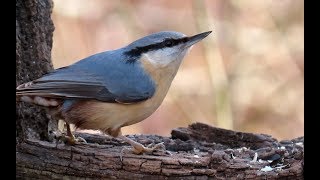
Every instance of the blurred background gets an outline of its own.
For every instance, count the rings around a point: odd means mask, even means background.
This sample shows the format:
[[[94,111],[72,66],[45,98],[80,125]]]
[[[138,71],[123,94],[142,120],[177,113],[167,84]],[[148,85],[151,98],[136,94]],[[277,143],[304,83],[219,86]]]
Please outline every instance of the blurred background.
[[[202,122],[218,127],[240,131],[269,134],[280,140],[293,138],[304,135],[304,1],[298,0],[267,0],[263,1],[249,0],[209,0],[205,1],[179,0],[164,0],[150,1],[136,0],[116,1],[94,0],[54,0],[54,5],[52,17],[55,25],[53,41],[52,59],[55,68],[69,65],[92,54],[121,47],[139,38],[155,32],[166,30],[178,31],[187,35],[191,35],[210,30],[214,31],[207,38],[194,46],[183,62],[165,100],[154,114],[140,123],[122,128],[123,134],[155,134],[169,136],[172,128],[185,127],[194,122]]]

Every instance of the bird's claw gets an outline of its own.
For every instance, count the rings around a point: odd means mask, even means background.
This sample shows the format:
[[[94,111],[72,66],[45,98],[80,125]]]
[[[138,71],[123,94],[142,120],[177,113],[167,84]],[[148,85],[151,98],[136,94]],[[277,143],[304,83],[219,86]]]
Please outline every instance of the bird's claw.
[[[158,143],[154,145],[154,143],[150,144],[145,148],[149,149],[145,152],[153,152],[155,150],[159,149],[166,150],[166,148],[164,144],[164,142],[160,142],[162,143]]]
[[[63,134],[59,136],[56,136],[57,142],[57,143],[60,142],[64,142],[66,144],[73,145],[77,144],[82,143],[86,144],[87,143],[85,139],[81,137],[77,137],[64,135]]]
[[[154,143],[150,144],[146,147],[141,144],[136,144],[134,147],[133,145],[132,152],[135,154],[150,153],[151,153],[156,150],[160,149],[164,149],[165,151],[165,146],[163,142],[159,143],[154,145]]]
[[[154,145],[154,143],[148,145],[147,147],[139,143],[134,144],[132,147],[133,148],[123,147],[120,153],[120,160],[123,161],[123,156],[125,151],[129,152],[128,151],[138,155],[138,154],[147,153],[151,153],[155,151],[156,150],[161,150],[159,149],[166,151],[166,150],[165,146],[163,142],[159,143]]]

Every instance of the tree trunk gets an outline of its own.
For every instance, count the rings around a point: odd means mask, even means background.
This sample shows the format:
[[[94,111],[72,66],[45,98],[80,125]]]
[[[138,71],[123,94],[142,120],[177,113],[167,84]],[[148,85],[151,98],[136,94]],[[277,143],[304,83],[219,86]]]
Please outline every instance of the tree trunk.
[[[38,78],[49,71],[53,69],[51,61],[51,56],[52,40],[54,27],[51,18],[52,4],[52,0],[16,0],[16,85],[18,85]],[[16,108],[16,137],[18,142],[26,138],[43,139],[41,140],[48,139],[48,125],[50,118],[47,116],[45,111],[35,106],[24,103],[17,103]]]
[[[127,179],[289,179],[303,179],[304,147],[303,138],[280,142],[266,135],[236,132],[212,127],[204,124],[194,124],[187,128],[179,128],[172,131],[172,138],[150,135],[130,136],[144,145],[163,142],[168,151],[156,151],[151,154],[135,155],[126,150],[129,145],[104,135],[93,135],[81,133],[76,134],[87,140],[88,144],[79,144],[71,146],[60,143],[56,144],[48,141],[48,130],[56,130],[56,124],[50,124],[50,119],[43,110],[35,106],[22,103],[18,103],[16,107],[16,177],[20,179],[108,179],[112,178]],[[54,27],[51,18],[52,0],[16,0],[16,85],[36,79],[52,69],[51,56],[52,39]]]

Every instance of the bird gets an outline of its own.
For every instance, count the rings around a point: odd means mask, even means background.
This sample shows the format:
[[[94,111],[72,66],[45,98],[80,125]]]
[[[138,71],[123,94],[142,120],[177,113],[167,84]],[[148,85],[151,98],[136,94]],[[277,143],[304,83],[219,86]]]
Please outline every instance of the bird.
[[[70,128],[70,124],[74,124],[76,128],[82,129],[99,130],[104,133],[113,137],[119,138],[131,145],[132,153],[139,154],[153,151],[160,146],[147,147],[121,134],[121,128],[127,126],[140,122],[150,116],[161,104],[164,99],[179,68],[182,61],[193,45],[200,41],[209,35],[212,31],[203,32],[192,36],[188,36],[180,32],[172,31],[161,31],[146,36],[134,41],[127,45],[118,49],[101,52],[87,57],[67,66],[56,69],[35,80],[19,85],[16,89],[16,101],[30,103],[45,108],[50,115],[55,119],[62,120],[66,123],[67,131],[67,137],[70,143],[74,144],[77,140],[72,133]]]

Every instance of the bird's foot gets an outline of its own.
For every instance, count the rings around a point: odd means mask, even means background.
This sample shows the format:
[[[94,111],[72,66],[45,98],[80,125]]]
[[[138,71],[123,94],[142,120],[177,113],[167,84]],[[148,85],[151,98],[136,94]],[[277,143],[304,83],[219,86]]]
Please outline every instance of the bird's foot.
[[[62,135],[56,136],[57,142],[57,143],[60,142],[64,142],[65,144],[72,145],[83,143],[85,144],[87,143],[86,140],[81,137],[76,137],[72,136],[74,135],[70,136],[64,134],[60,134]]]
[[[133,153],[135,154],[150,153],[154,152],[154,151],[159,149],[160,151],[160,149],[165,150],[165,146],[163,142],[159,143],[154,145],[153,143],[151,144],[150,144],[146,147],[143,145],[139,143],[134,144],[132,150]]]
[[[71,128],[69,123],[64,124],[66,125],[67,130],[66,134],[67,135],[63,134],[56,135],[57,143],[59,143],[61,141],[65,143],[66,144],[73,145],[83,143],[87,144],[86,140],[81,137],[75,137],[71,131]]]
[[[165,146],[163,142],[156,144],[153,143],[148,145],[147,147],[143,145],[142,144],[132,140],[131,139],[124,136],[121,136],[121,139],[128,143],[133,147],[131,148],[124,147],[121,151],[120,156],[121,162],[124,152],[129,152],[127,151],[134,153],[134,154],[151,153],[157,150],[161,150],[166,152],[167,153]]]
[[[125,153],[126,152],[130,152],[134,154],[135,154],[151,153],[155,151],[156,150],[162,150],[166,151],[165,146],[163,142],[161,143],[155,144],[151,144],[146,147],[145,146],[141,144],[136,142],[135,145],[130,148],[126,147],[122,148],[121,152],[120,153],[120,160],[123,161],[123,156]]]

